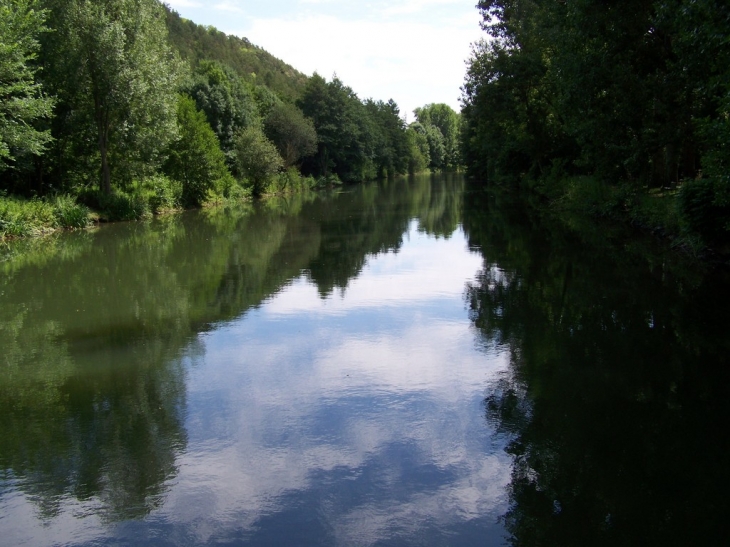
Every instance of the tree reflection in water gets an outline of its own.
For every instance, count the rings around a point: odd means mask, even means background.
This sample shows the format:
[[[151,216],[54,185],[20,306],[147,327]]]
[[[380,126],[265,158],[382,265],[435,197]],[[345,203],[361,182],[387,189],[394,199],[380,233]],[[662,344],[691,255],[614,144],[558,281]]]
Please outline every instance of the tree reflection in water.
[[[662,252],[601,225],[586,225],[571,220],[564,224],[531,213],[528,205],[504,196],[471,195],[465,200],[464,225],[471,246],[482,250],[485,265],[476,282],[469,285],[466,294],[471,316],[483,344],[502,346],[510,354],[510,373],[490,387],[486,401],[486,420],[510,440],[507,450],[513,460],[509,511],[504,518],[514,546],[721,545],[728,541],[727,502],[730,407],[730,336],[730,287],[726,276]]]
[[[412,219],[419,219],[422,231],[446,237],[455,231],[460,220],[463,179],[457,176],[435,182],[427,177],[360,187],[345,193],[320,196],[305,194],[270,200],[251,208],[211,211],[165,218],[149,223],[119,224],[96,231],[12,244],[0,257],[0,476],[7,491],[17,490],[31,500],[43,520],[53,519],[73,502],[87,502],[86,508],[108,523],[143,518],[165,501],[165,493],[177,473],[176,460],[186,448],[186,377],[190,364],[206,351],[198,335],[239,318],[306,272],[322,296],[347,287],[349,281],[360,274],[368,256],[399,249]]]

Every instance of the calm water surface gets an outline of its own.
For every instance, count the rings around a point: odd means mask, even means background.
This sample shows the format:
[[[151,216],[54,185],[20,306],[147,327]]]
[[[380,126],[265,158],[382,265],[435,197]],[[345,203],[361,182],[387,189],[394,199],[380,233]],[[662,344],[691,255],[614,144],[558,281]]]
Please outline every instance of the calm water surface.
[[[525,545],[723,545],[727,535],[729,349],[728,284],[721,276],[593,227],[544,223],[511,204],[466,191],[462,177],[448,176],[362,186],[340,193],[294,197],[244,209],[200,212],[8,246],[0,258],[0,545]]]

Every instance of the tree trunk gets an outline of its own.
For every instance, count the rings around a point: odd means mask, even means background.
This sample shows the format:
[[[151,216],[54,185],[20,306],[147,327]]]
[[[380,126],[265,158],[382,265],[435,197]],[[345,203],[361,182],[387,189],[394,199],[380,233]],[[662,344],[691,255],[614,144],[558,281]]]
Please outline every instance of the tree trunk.
[[[110,169],[108,159],[108,130],[101,124],[99,124],[99,133],[98,144],[101,157],[101,166],[100,189],[101,193],[105,195],[111,194],[111,180]]]

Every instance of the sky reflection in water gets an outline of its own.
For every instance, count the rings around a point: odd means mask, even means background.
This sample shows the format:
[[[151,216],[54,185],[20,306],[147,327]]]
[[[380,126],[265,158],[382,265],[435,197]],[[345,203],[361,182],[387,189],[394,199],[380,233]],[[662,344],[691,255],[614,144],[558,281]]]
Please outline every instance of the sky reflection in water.
[[[504,539],[499,517],[507,508],[505,489],[510,477],[510,461],[484,417],[485,388],[509,366],[507,356],[478,347],[464,303],[465,285],[482,266],[481,256],[470,252],[460,228],[449,239],[425,235],[413,220],[400,250],[368,257],[361,275],[324,298],[309,280],[307,270],[254,310],[195,337],[182,358],[187,389],[183,419],[188,444],[175,455],[176,473],[167,481],[158,506],[142,519],[104,523],[97,500],[77,501],[69,496],[59,501],[61,508],[51,520],[38,519],[29,494],[21,494],[7,480],[0,501],[0,529],[16,542],[74,544],[88,542],[123,544],[178,544],[227,542],[262,544],[457,544],[499,545]]]

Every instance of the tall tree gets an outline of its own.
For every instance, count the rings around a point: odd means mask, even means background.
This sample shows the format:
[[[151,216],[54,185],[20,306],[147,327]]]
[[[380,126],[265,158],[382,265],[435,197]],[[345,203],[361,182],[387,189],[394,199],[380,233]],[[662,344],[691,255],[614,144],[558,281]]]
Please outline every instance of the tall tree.
[[[176,132],[177,91],[182,75],[181,65],[168,46],[164,9],[157,0],[61,0],[54,4],[56,10],[54,14],[60,38],[54,41],[56,57],[65,58],[63,80],[57,85],[74,91],[68,98],[73,110],[87,112],[92,123],[100,160],[100,190],[110,194],[114,159],[119,163],[126,162],[125,171],[132,165],[157,165],[161,159],[161,154]]]
[[[209,125],[203,112],[197,110],[195,103],[190,97],[182,95],[179,100],[177,116],[179,135],[170,145],[168,158],[164,166],[166,172],[173,178],[182,184],[182,200],[184,206],[200,206],[210,191],[219,190],[233,183],[232,177],[226,166],[224,153],[220,150],[218,139]]]
[[[35,80],[36,68],[33,64],[39,49],[38,35],[46,30],[44,23],[46,12],[38,9],[37,0],[0,0],[0,171],[12,163],[17,155],[42,153],[51,138],[49,131],[36,129],[33,124],[35,120],[50,116],[52,110],[53,100],[42,92],[41,86]]]

